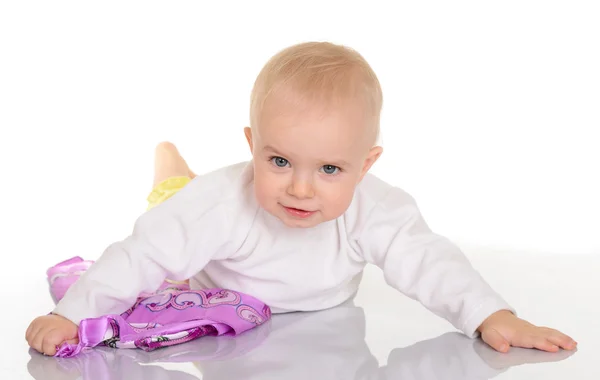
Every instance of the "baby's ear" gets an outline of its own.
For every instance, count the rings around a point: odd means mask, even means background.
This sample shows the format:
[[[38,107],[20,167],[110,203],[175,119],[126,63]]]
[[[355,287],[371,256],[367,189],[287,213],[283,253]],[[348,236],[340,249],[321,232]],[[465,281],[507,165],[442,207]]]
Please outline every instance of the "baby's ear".
[[[367,173],[373,165],[379,158],[383,152],[383,148],[380,146],[375,146],[370,149],[368,154],[364,162],[363,167],[360,178],[361,181],[363,178]]]
[[[252,132],[250,127],[245,127],[244,129],[244,133],[246,137],[251,153],[253,153],[253,147],[252,136]]]

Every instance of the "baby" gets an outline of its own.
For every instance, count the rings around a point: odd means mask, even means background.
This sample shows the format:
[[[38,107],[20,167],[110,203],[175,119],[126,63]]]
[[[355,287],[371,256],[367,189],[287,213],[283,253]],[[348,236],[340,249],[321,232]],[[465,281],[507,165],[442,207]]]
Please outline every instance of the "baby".
[[[259,74],[252,92],[250,110],[250,126],[244,129],[253,160],[197,176],[189,169],[174,147],[167,144],[159,144],[154,191],[150,194],[150,209],[139,217],[130,236],[109,246],[98,260],[68,291],[50,315],[41,316],[32,322],[26,334],[29,345],[41,353],[54,356],[57,346],[64,342],[77,343],[79,321],[108,314],[120,314],[132,306],[140,293],[155,291],[165,280],[189,282],[191,289],[224,288],[245,292],[268,304],[274,313],[321,310],[334,307],[353,297],[357,293],[364,265],[373,264],[381,268],[388,284],[446,320],[470,338],[480,337],[494,349],[504,353],[512,346],[552,351],[576,348],[576,341],[558,331],[535,326],[517,317],[514,310],[485,282],[455,245],[430,230],[410,195],[367,172],[383,153],[378,141],[382,92],[376,75],[361,55],[348,48],[329,43],[314,42],[291,46],[272,57]]]

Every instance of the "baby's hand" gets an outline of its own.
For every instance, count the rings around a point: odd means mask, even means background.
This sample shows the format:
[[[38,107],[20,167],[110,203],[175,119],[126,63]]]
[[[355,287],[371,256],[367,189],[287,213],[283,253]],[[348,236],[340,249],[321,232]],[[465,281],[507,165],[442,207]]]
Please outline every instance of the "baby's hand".
[[[26,333],[26,340],[31,347],[42,354],[51,356],[55,355],[57,347],[66,342],[72,344],[78,344],[78,326],[69,320],[59,315],[47,315],[36,318],[30,325]]]
[[[556,330],[536,326],[515,316],[512,312],[503,310],[495,313],[488,317],[478,329],[484,342],[499,352],[507,352],[510,346],[526,348],[534,348],[545,351],[551,352],[555,352],[562,348],[568,350],[572,350],[578,345],[572,338]]]

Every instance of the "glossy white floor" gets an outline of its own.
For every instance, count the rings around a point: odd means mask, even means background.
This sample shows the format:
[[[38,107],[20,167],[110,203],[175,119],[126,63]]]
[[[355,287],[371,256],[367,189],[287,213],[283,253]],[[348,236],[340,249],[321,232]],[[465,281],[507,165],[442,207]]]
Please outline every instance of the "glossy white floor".
[[[26,295],[6,292],[9,284],[4,287],[8,300],[20,310],[16,313],[2,315],[3,343],[0,347],[0,379],[68,380],[73,379],[203,379],[207,380],[244,379],[416,379],[596,379],[600,373],[597,356],[600,351],[600,310],[598,297],[600,256],[546,256],[466,250],[473,263],[504,296],[516,307],[521,315],[533,322],[557,328],[573,336],[580,343],[577,352],[545,353],[533,350],[514,349],[508,354],[496,353],[477,340],[470,340],[455,332],[450,325],[386,286],[378,270],[370,267],[366,272],[361,290],[353,303],[324,312],[275,316],[272,321],[237,338],[203,338],[191,343],[147,353],[136,350],[97,350],[73,359],[58,359],[45,357],[29,351],[24,338],[25,327],[35,315],[46,311],[51,304],[43,273],[22,289]]]

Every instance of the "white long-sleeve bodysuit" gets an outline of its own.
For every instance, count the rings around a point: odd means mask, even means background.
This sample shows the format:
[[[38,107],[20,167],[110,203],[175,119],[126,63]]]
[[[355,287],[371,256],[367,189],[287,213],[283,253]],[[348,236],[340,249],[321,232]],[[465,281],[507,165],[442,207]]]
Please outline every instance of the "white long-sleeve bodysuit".
[[[460,250],[445,238],[435,234],[428,228],[411,196],[370,174],[366,175],[357,188],[351,205],[341,217],[309,229],[290,228],[258,206],[254,196],[252,163],[244,162],[197,177],[171,198],[139,217],[130,236],[109,246],[97,261],[69,290],[53,311],[78,324],[83,319],[109,314],[119,314],[131,307],[140,293],[154,291],[167,278],[178,280],[190,279],[192,289],[220,287],[247,293],[268,304],[274,313],[294,311],[310,311],[334,307],[352,297],[357,291],[364,266],[370,263],[382,268],[387,283],[409,297],[418,301],[435,314],[447,320],[468,336],[475,337],[477,328],[491,313],[504,309],[513,310],[484,280],[474,269]]]

